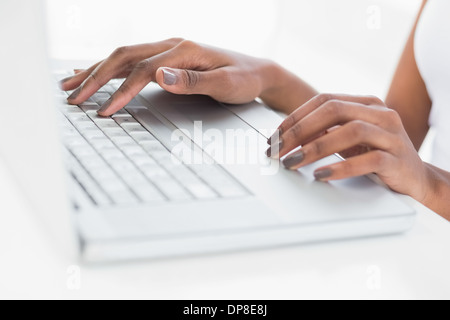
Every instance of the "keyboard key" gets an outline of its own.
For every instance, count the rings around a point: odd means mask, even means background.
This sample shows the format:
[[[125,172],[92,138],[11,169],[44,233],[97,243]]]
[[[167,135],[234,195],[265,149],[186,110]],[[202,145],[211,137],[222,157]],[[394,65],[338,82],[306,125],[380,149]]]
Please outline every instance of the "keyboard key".
[[[103,129],[103,132],[109,137],[113,140],[114,137],[125,137],[129,139],[133,140],[133,139],[129,137],[129,136],[122,128],[118,127],[116,128],[107,128]]]
[[[121,175],[123,180],[127,183],[126,184],[132,188],[134,184],[140,184],[140,185],[148,183],[148,181],[144,175],[140,172],[138,170],[133,168],[134,169],[129,169],[127,170]]]
[[[82,133],[83,136],[89,141],[89,140],[98,139],[106,139],[106,137],[104,133],[96,128],[97,129],[88,130],[84,130]]]
[[[83,144],[79,144],[81,145],[73,146],[69,147],[70,151],[74,154],[77,159],[83,159],[89,157],[93,157],[97,156],[97,154],[94,149],[92,149],[89,145]]]
[[[160,190],[172,201],[183,201],[192,199],[192,196],[177,182],[171,177],[167,175],[163,178],[161,177],[157,179],[151,180],[157,187]]]
[[[111,197],[116,204],[119,205],[134,205],[138,203],[139,203],[139,201],[135,195],[128,190],[123,190],[121,191],[111,192]]]
[[[74,123],[85,122],[91,122],[90,118],[83,112],[84,113],[81,113],[67,114],[68,118]]]
[[[153,182],[158,179],[170,179],[170,177],[168,174],[159,164],[155,163],[150,163],[144,165],[140,167],[140,169],[148,179],[149,179]]]
[[[104,104],[105,102],[109,100],[111,96],[109,93],[103,92],[97,92],[91,97],[93,101],[94,101],[100,105],[100,106]]]
[[[158,165],[156,161],[152,158],[146,154],[144,155],[134,155],[129,159],[139,168],[140,168],[146,165]]]
[[[111,195],[116,194],[123,192],[124,193],[129,192],[129,188],[118,178],[115,178],[111,179],[102,181],[101,185],[102,189],[106,191],[107,193]],[[113,196],[110,197],[114,200]]]
[[[110,181],[114,181],[118,180],[118,179],[117,175],[108,167],[106,166],[90,172],[90,173],[93,178],[101,185],[108,183]]]
[[[144,183],[146,184],[134,184],[132,188],[134,192],[143,202],[148,203],[162,202],[166,201],[166,198],[158,191],[156,187],[148,183]]]
[[[66,105],[61,108],[62,113],[66,115],[84,115],[84,113],[82,109],[81,109],[77,106],[72,106]]]
[[[138,143],[143,143],[147,142],[156,141],[156,138],[148,132],[146,131],[141,132],[139,131],[133,131],[128,134]]]
[[[115,148],[111,149],[105,149],[101,151],[100,150],[100,155],[109,163],[112,161],[125,161],[126,159],[125,155],[120,151]]]
[[[120,117],[114,116],[116,117],[113,117],[116,122],[121,126],[131,124],[135,125],[138,124],[140,125],[134,118],[130,116],[124,117]]]
[[[142,141],[140,144],[144,150],[148,152],[151,156],[153,153],[160,152],[171,153],[158,141],[156,140],[152,141]]]
[[[130,123],[126,123],[128,124],[123,124],[121,125],[128,134],[132,135],[138,133],[148,133],[148,132],[143,126],[138,123],[134,124]]]
[[[110,129],[116,129],[120,128],[114,120],[110,119],[102,119],[104,120],[99,120],[95,121],[95,122],[99,128],[103,129],[101,130]]]
[[[86,112],[87,111],[96,110],[94,109],[99,109],[100,107],[97,103],[88,100],[80,104],[79,106],[82,110]]]
[[[133,117],[124,109],[122,109],[118,111],[113,115],[111,116],[112,118],[123,117]]]
[[[99,186],[86,172],[81,166],[75,158],[68,153],[66,153],[66,158],[70,164],[70,169],[72,173],[77,181],[98,206],[103,206],[112,204],[109,198]]]
[[[138,145],[134,145],[136,146],[125,146],[120,148],[129,158],[138,157],[142,157],[147,156],[147,153]]]
[[[112,159],[114,160],[110,160],[109,163],[114,170],[121,176],[125,174],[129,171],[131,171],[135,169],[134,165],[127,159],[120,160]]]
[[[109,94],[109,95],[115,91],[111,86],[112,85],[107,84],[106,83],[103,87],[98,90],[98,92],[101,92]]]
[[[84,121],[82,122],[75,122],[74,124],[77,129],[82,133],[86,131],[93,130],[98,130],[98,128],[93,122],[89,121],[84,122]]]
[[[111,137],[111,141],[115,143],[119,148],[121,148],[129,146],[135,146],[137,145],[135,141],[132,138],[125,134],[125,136],[115,136]]]
[[[104,150],[113,149],[115,148],[115,146],[109,139],[105,138],[98,138],[90,140],[90,143],[94,148],[97,152],[101,153],[103,149]]]
[[[85,168],[89,171],[100,169],[106,166],[106,164],[103,160],[102,158],[95,154],[96,155],[85,156],[78,158],[78,159]]]

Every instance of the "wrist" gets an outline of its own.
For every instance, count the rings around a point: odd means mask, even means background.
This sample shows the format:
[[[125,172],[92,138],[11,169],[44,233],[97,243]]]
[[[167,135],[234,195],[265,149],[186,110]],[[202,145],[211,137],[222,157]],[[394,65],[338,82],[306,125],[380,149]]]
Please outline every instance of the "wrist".
[[[283,68],[276,63],[270,60],[261,60],[260,68],[259,69],[259,73],[261,81],[261,91],[259,97],[264,100],[270,100],[271,96],[275,95],[278,90],[283,87],[286,81]]]
[[[289,114],[319,93],[318,92],[298,77],[278,64],[272,61],[265,60],[260,74],[262,81],[261,92],[259,96],[267,105],[284,113]]]
[[[449,173],[442,170],[428,163],[423,163],[426,171],[426,191],[422,199],[416,199],[420,202],[427,207],[449,219],[448,214],[448,201],[450,193],[450,178]]]

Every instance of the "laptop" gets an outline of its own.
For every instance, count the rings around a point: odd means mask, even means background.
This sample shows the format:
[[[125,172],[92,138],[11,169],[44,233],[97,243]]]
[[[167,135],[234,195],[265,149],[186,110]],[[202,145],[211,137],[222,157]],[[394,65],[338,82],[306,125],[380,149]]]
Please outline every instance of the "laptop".
[[[411,228],[415,220],[415,211],[399,199],[397,195],[368,177],[363,177],[328,183],[316,182],[313,177],[314,170],[320,166],[342,160],[336,154],[295,172],[284,169],[279,162],[266,157],[267,140],[283,119],[258,101],[243,105],[226,105],[204,96],[180,96],[169,94],[154,84],[148,85],[126,108],[110,118],[99,118],[95,110],[120,86],[120,81],[112,81],[84,104],[72,107],[65,103],[68,93],[58,89],[57,79],[69,75],[66,71],[79,65],[53,63],[47,56],[43,0],[7,0],[0,3],[0,39],[2,46],[0,53],[0,68],[2,72],[2,124],[0,128],[0,152],[2,159],[13,174],[54,243],[65,253],[84,262],[93,263],[233,251],[401,233]]]

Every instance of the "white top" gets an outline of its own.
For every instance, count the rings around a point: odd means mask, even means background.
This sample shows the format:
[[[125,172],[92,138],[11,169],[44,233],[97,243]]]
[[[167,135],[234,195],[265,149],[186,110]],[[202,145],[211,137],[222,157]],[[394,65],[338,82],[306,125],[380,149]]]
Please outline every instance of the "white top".
[[[447,171],[450,171],[450,17],[450,0],[429,0],[420,19],[415,38],[415,53],[418,66],[424,80],[433,103],[429,121],[430,126],[436,130],[436,136],[433,147],[432,162],[435,165]]]

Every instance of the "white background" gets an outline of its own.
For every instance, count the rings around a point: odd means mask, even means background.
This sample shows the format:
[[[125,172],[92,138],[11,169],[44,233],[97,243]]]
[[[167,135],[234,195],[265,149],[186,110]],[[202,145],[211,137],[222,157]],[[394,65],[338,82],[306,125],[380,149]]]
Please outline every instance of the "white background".
[[[172,37],[180,37],[275,60],[305,79],[320,91],[371,94],[384,98],[397,62],[420,6],[421,0],[229,0],[225,1],[209,0],[174,0],[168,1],[156,0],[47,0],[49,25],[52,42],[52,56],[59,58],[82,59],[103,59],[119,46],[157,41]]]

